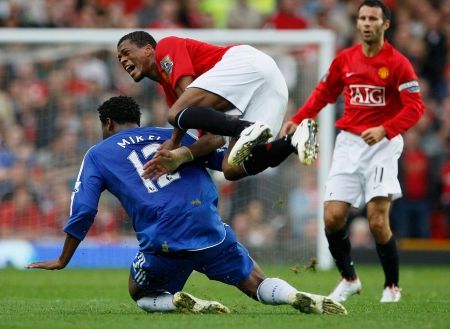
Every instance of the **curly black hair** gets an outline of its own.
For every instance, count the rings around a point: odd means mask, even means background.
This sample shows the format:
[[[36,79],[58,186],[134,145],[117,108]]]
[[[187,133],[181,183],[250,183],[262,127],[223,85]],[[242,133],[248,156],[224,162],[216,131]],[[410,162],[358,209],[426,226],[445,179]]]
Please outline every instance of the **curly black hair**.
[[[124,96],[114,96],[109,99],[99,106],[97,110],[99,113],[99,117],[102,123],[106,123],[107,117],[114,121],[120,124],[131,123],[135,123],[140,126],[141,111],[139,106],[136,102],[132,97]]]
[[[135,31],[125,35],[118,41],[117,46],[117,47],[121,46],[119,45],[126,40],[129,40],[136,45],[141,48],[149,44],[155,49],[157,43],[153,37],[148,33],[144,31]]]

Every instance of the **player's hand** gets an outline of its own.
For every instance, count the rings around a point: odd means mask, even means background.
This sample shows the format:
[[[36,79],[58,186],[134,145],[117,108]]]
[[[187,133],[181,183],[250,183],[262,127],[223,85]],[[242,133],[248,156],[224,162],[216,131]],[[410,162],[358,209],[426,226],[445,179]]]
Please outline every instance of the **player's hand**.
[[[280,131],[279,136],[282,137],[288,134],[294,133],[298,125],[292,121],[288,121],[286,122],[285,122]]]
[[[146,179],[150,178],[151,179],[156,179],[168,173],[169,173],[163,164],[166,160],[161,160],[161,163],[155,160],[160,156],[167,153],[165,151],[171,151],[177,147],[172,139],[168,139],[157,148],[155,154],[151,160],[144,164],[142,168],[145,172],[141,176]]]
[[[192,161],[194,159],[192,154],[188,148],[183,146],[176,149],[170,151],[165,149],[156,152],[156,155],[148,162],[143,166],[144,172],[142,177],[147,178],[153,179],[157,179],[163,175],[169,173],[174,172],[178,167],[184,163]]]
[[[154,157],[143,166],[144,172],[142,177],[146,179],[157,179],[163,175],[167,174],[176,169],[175,165],[173,161],[172,153],[166,149],[162,149],[157,151]]]
[[[383,126],[379,126],[377,127],[373,127],[366,130],[361,134],[362,139],[369,145],[373,145],[380,141],[386,136],[386,132]]]
[[[46,261],[38,262],[34,262],[24,267],[27,269],[36,269],[55,270],[59,270],[64,268],[65,267],[65,263],[64,265],[59,259],[57,260]]]

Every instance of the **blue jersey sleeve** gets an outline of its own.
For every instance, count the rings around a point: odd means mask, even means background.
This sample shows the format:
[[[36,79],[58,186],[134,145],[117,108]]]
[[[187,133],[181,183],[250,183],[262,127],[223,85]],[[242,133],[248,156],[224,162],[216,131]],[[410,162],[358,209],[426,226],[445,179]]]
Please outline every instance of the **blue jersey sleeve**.
[[[222,162],[227,152],[227,147],[223,147],[218,149],[206,156],[202,158],[202,160],[204,164],[204,166],[210,169],[218,171],[222,171]]]
[[[95,165],[93,147],[86,154],[82,163],[74,189],[72,193],[72,199],[70,212],[70,216],[64,230],[68,234],[80,240],[83,240],[88,232],[93,223],[97,210],[99,200],[102,192],[105,188],[103,179],[98,166]]]

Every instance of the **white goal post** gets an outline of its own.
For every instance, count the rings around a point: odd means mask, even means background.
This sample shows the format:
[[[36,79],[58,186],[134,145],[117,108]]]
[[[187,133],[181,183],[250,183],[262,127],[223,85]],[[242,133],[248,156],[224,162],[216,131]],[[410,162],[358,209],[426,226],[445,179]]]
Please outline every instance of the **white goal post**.
[[[335,54],[335,33],[325,30],[291,30],[287,31],[273,30],[191,30],[187,29],[175,30],[161,30],[147,30],[158,40],[165,36],[174,35],[192,38],[212,43],[221,44],[240,43],[238,44],[263,45],[270,47],[286,46],[291,47],[301,46],[312,44],[317,46],[316,72],[312,82],[314,86],[326,72]],[[114,49],[119,39],[124,35],[133,30],[116,29],[11,29],[0,29],[0,49],[8,44],[49,45],[45,51],[50,57],[53,45],[76,44],[107,47]],[[330,165],[335,134],[334,123],[335,112],[331,105],[322,111],[319,116],[320,130],[319,138],[320,146],[319,164],[317,172],[317,179],[319,200],[317,210],[317,246],[316,253],[319,269],[330,269],[333,264],[329,251],[323,228],[323,196],[326,177]],[[5,56],[12,56],[1,51],[0,56],[0,63],[10,60]],[[294,104],[295,108],[301,104]]]

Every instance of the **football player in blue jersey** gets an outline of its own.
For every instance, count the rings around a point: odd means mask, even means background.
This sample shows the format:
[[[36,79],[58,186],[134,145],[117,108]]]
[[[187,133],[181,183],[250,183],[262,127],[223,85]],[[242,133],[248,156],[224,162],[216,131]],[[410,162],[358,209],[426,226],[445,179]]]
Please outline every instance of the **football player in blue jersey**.
[[[280,278],[267,278],[260,268],[249,255],[247,249],[237,241],[235,233],[229,226],[223,223],[217,209],[218,197],[216,187],[205,167],[220,170],[225,151],[218,150],[208,156],[182,165],[176,171],[153,180],[143,178],[143,164],[152,157],[159,145],[171,137],[172,129],[166,128],[140,127],[140,110],[138,105],[131,97],[119,96],[110,98],[98,108],[104,140],[88,150],[82,163],[73,192],[70,215],[64,230],[67,236],[59,259],[32,263],[26,267],[53,270],[64,269],[93,223],[102,191],[107,190],[117,197],[131,219],[139,245],[139,250],[130,268],[129,293],[138,306],[148,312],[182,310],[194,312],[228,313],[230,309],[218,302],[203,300],[182,291],[189,276],[195,270],[204,274],[210,279],[233,285],[252,298],[262,303],[274,305],[288,304],[304,313],[327,314],[347,314],[345,308],[340,304],[322,296],[299,291]],[[195,138],[186,134],[182,141],[182,148],[195,143]]]

